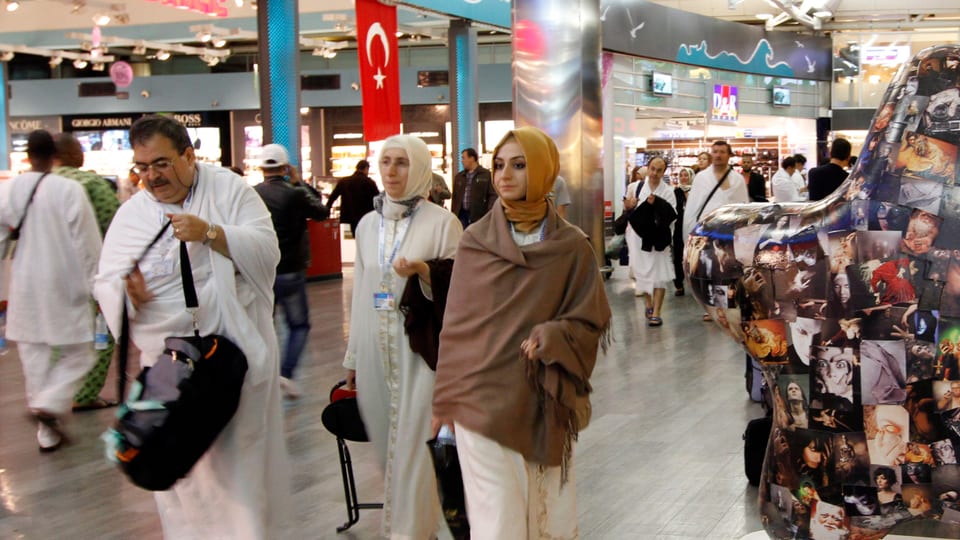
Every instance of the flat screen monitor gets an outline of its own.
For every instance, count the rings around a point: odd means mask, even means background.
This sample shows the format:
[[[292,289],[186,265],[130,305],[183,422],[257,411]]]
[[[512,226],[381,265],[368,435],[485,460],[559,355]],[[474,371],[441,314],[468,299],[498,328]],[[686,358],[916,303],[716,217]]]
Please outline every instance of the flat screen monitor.
[[[652,90],[654,94],[667,95],[672,95],[672,75],[654,72],[652,75]]]
[[[772,102],[773,106],[782,107],[786,107],[791,105],[791,93],[790,89],[781,87],[775,87],[772,91]]]

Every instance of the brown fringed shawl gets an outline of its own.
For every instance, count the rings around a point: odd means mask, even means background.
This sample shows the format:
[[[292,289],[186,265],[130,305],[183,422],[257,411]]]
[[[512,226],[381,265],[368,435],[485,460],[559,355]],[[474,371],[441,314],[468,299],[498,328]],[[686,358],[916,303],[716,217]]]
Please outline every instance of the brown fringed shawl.
[[[486,216],[466,229],[456,254],[441,335],[433,407],[435,416],[448,424],[454,421],[522,454],[529,461],[550,466],[566,466],[579,430],[576,414],[578,394],[582,403],[591,389],[589,382],[601,340],[606,341],[611,314],[593,250],[581,230],[560,219],[552,209],[548,211],[544,241],[519,248],[512,239],[503,208],[497,204]],[[539,339],[541,360],[530,362],[521,356],[521,342],[532,335]]]

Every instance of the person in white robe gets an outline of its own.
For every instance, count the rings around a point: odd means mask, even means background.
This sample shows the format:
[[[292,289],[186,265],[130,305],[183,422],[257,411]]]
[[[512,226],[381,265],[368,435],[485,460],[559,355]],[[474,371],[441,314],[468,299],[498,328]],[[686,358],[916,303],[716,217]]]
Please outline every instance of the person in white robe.
[[[693,230],[700,219],[719,207],[729,204],[749,202],[749,198],[746,183],[741,175],[729,166],[729,161],[732,154],[729,144],[725,141],[715,141],[711,148],[711,153],[712,166],[700,171],[695,177],[687,201],[684,214],[683,229],[684,241]],[[718,182],[726,173],[726,178],[711,198],[711,192]]]
[[[660,251],[653,249],[649,251],[643,251],[641,237],[632,225],[627,227],[625,237],[630,255],[630,267],[635,280],[635,295],[643,297],[646,308],[645,312],[649,326],[658,326],[662,324],[660,316],[666,288],[675,278],[671,248]],[[655,157],[647,164],[648,175],[637,197],[641,204],[650,201],[651,197],[656,197],[666,201],[675,213],[677,208],[673,187],[663,180],[666,164],[663,158]],[[670,224],[670,238],[672,239],[675,223]]]
[[[419,273],[421,290],[432,300],[426,261],[453,258],[462,232],[462,226],[455,215],[426,200],[432,186],[431,157],[426,144],[416,137],[401,135],[387,139],[380,151],[379,168],[385,191],[375,199],[377,209],[363,217],[357,226],[357,247],[348,345],[343,364],[348,370],[347,381],[358,389],[358,405],[368,434],[384,467],[385,496],[383,514],[383,535],[393,539],[452,538],[442,516],[434,471],[425,442],[431,438],[431,405],[435,375],[420,355],[412,351],[404,327],[404,318],[397,308],[409,276]]]
[[[781,161],[781,166],[771,179],[771,183],[774,201],[778,203],[804,201],[805,197],[802,193],[805,187],[802,179],[797,170],[797,164],[793,156],[788,156]]]
[[[120,207],[106,235],[94,292],[112,331],[119,335],[124,297],[129,311],[131,340],[141,350],[140,365],[151,366],[162,351],[165,337],[192,333],[192,315],[186,310],[180,274],[179,243],[186,241],[199,301],[198,317],[201,334],[221,333],[236,343],[249,361],[238,411],[188,476],[168,490],[155,494],[165,539],[278,539],[290,493],[290,470],[284,437],[278,371],[279,352],[272,321],[274,276],[280,253],[268,209],[255,191],[229,169],[198,163],[185,128],[170,117],[145,116],[133,124],[130,134],[136,170],[145,188]],[[168,219],[172,225],[136,266],[132,265]]]
[[[24,373],[28,406],[32,415],[38,420],[37,440],[41,451],[55,451],[64,440],[64,417],[71,409],[73,397],[96,359],[93,347],[93,318],[90,306],[93,281],[101,246],[95,214],[83,187],[75,181],[55,174],[43,174],[51,170],[55,151],[54,140],[48,132],[40,130],[29,134],[27,151],[32,170],[0,184],[0,230],[4,241],[25,215],[10,270],[9,295],[7,313],[6,338],[16,342]],[[53,362],[51,354],[53,346],[60,349],[59,359]]]

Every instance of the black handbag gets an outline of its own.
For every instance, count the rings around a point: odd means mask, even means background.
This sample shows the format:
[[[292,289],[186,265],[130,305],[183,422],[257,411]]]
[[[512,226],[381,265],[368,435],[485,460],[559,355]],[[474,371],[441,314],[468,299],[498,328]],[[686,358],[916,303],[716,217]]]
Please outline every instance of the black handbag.
[[[104,435],[108,448],[108,455],[138,487],[155,491],[167,490],[187,474],[213,443],[232,418],[238,407],[248,365],[244,353],[227,337],[220,335],[200,336],[198,322],[194,319],[194,335],[166,338],[164,351],[153,366],[142,369],[132,387],[130,397],[118,408],[116,424]],[[186,243],[180,242],[181,276],[187,310],[197,310],[198,304]],[[125,300],[118,366],[121,400],[126,382],[127,347],[129,342]],[[153,245],[168,227],[168,222],[147,248]]]

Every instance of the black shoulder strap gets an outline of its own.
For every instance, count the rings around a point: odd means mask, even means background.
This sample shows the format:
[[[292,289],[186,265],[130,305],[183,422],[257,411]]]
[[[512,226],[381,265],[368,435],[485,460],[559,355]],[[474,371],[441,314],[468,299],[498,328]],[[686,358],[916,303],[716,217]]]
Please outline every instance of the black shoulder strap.
[[[24,223],[28,210],[33,200],[39,186],[42,181],[50,172],[46,172],[42,174],[33,187],[21,218],[17,225],[11,232],[11,237],[15,239],[19,238],[21,228]]]
[[[726,179],[733,167],[729,167],[722,177],[720,179],[713,188],[708,196],[701,206],[696,216],[695,222],[699,222],[702,214],[706,206],[712,198],[715,193]]]
[[[129,347],[129,319],[126,301],[126,293],[122,297],[122,308],[121,331],[117,341],[118,349],[118,356],[117,367],[118,373],[117,382],[118,386],[117,389],[118,401],[122,403],[124,400],[127,383],[127,370]],[[168,220],[141,253],[131,269],[131,273],[170,226],[171,222]]]

